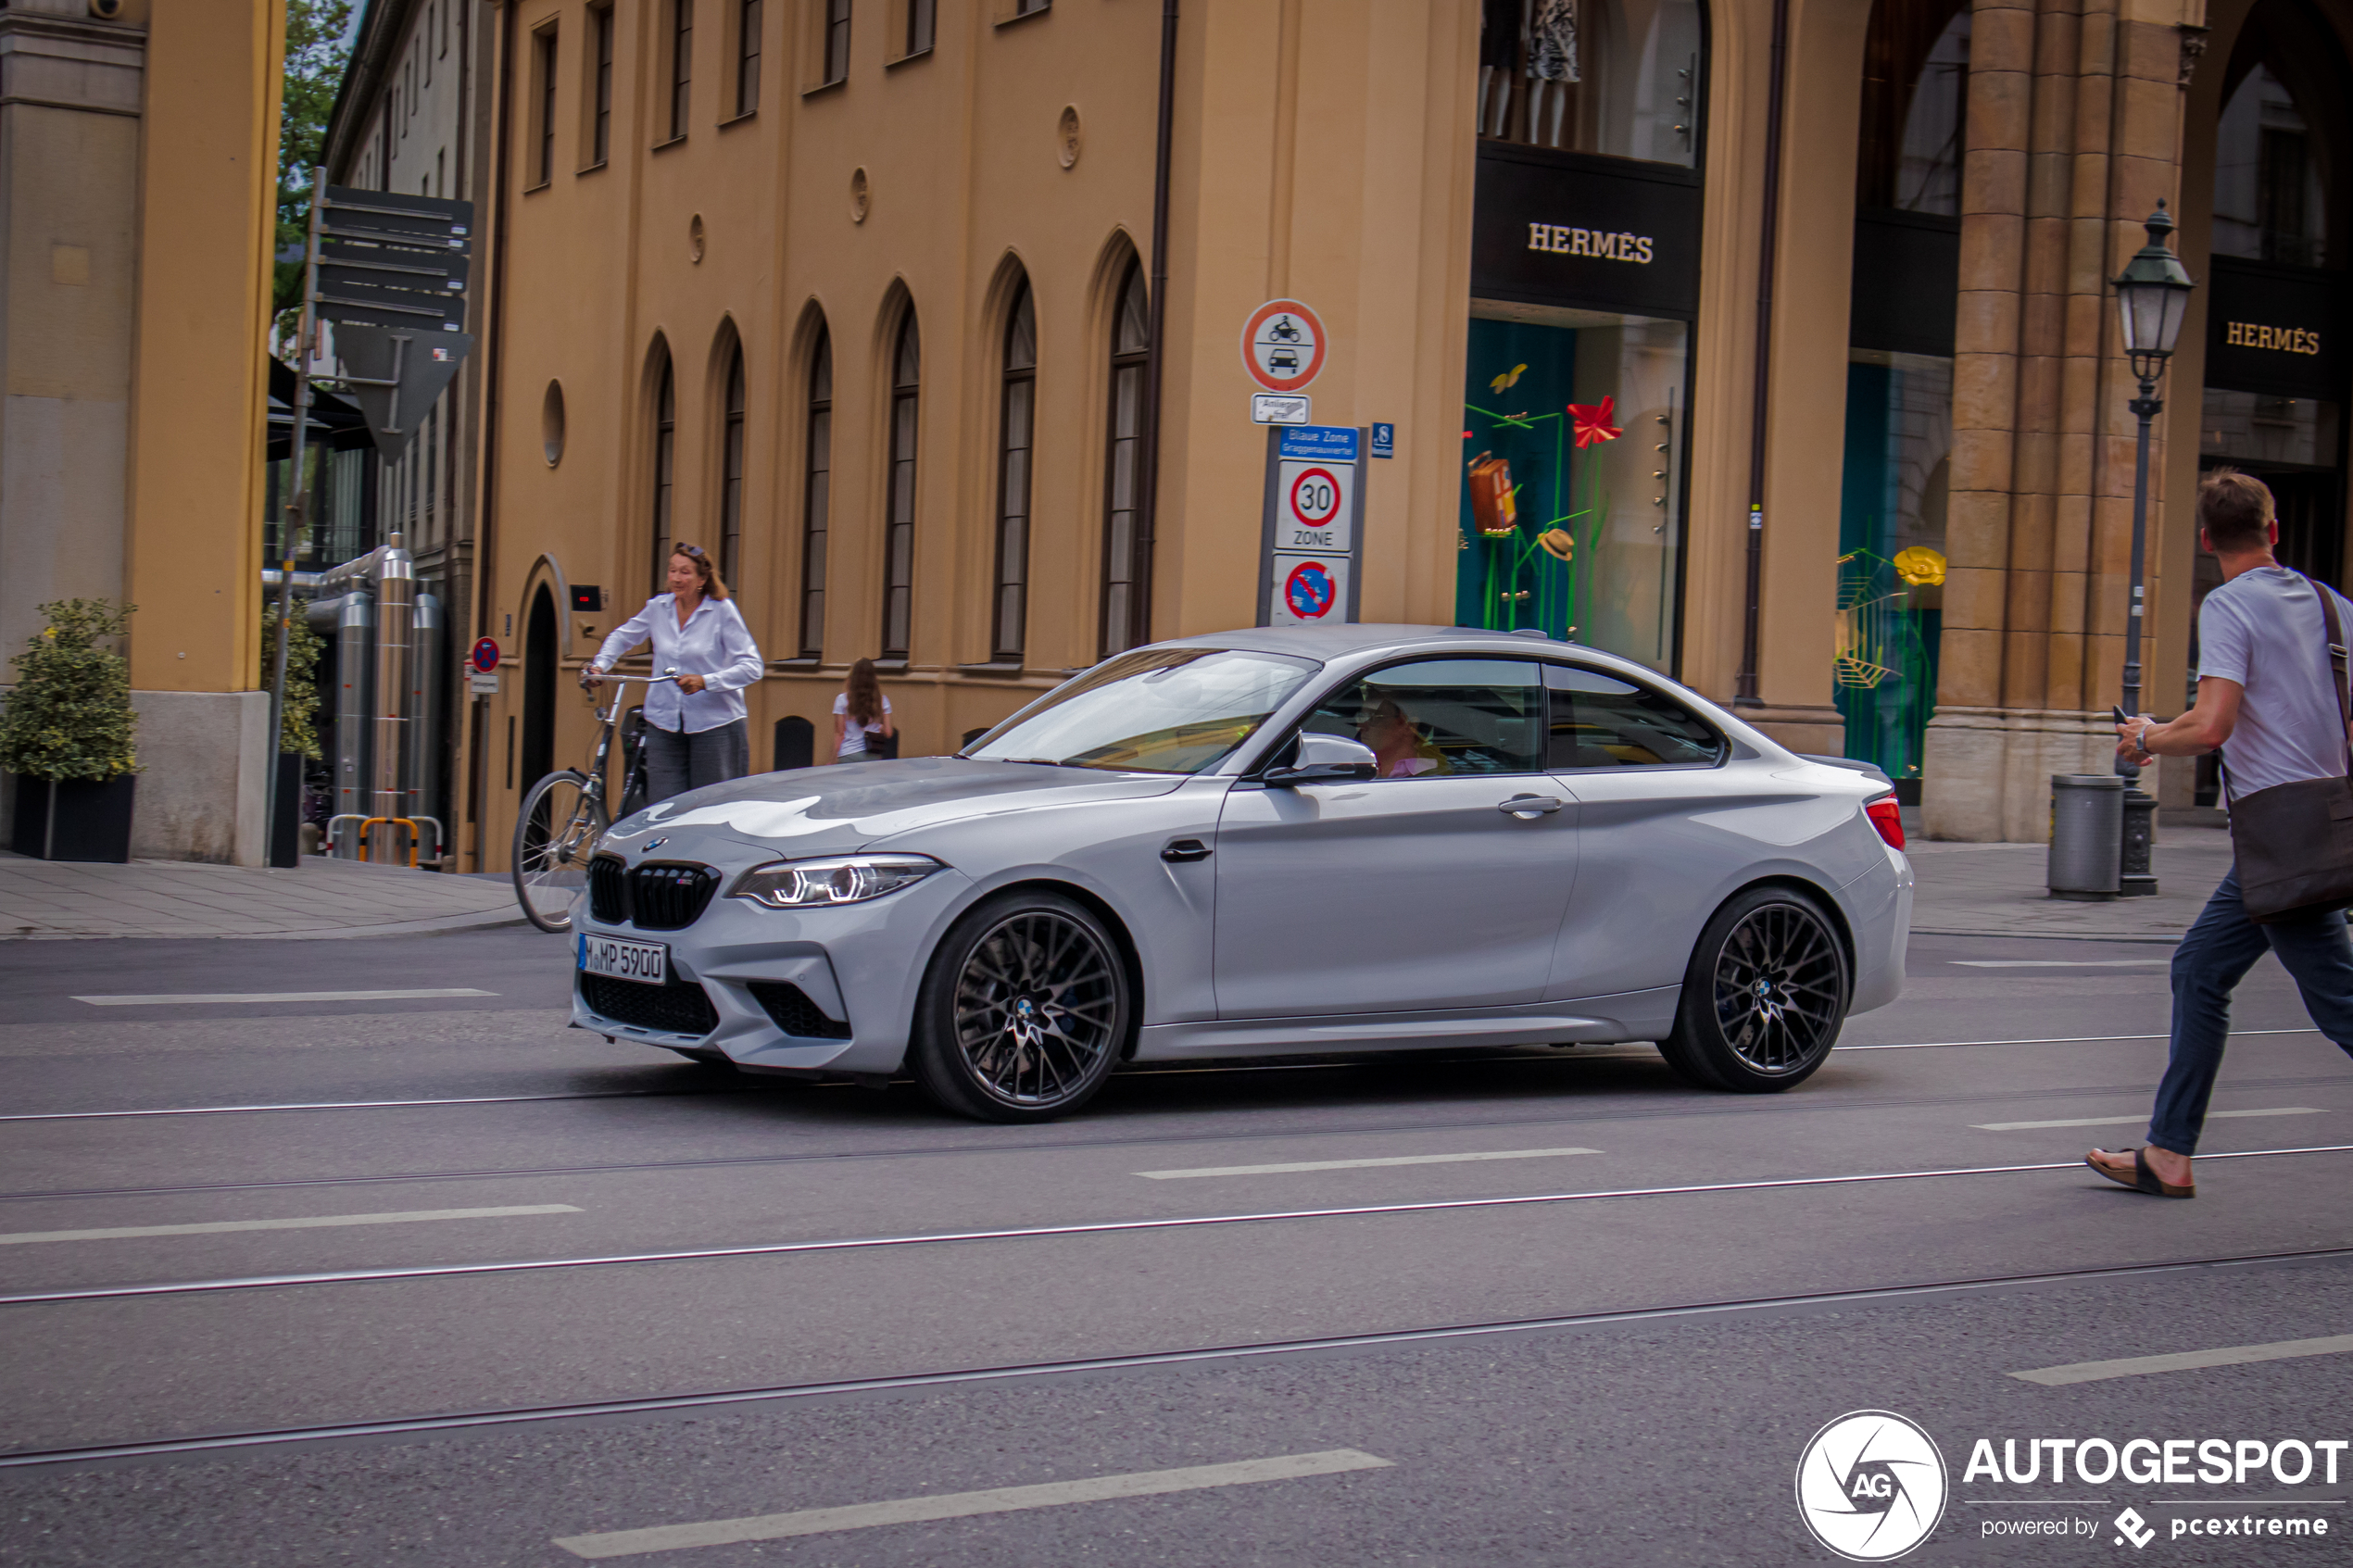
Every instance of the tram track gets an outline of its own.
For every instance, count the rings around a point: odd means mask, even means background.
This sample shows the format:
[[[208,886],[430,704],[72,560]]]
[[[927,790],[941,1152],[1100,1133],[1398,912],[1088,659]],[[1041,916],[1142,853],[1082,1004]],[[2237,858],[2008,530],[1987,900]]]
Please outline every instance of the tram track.
[[[1616,1310],[1099,1357],[715,1390],[547,1406],[495,1408],[368,1421],[302,1425],[0,1453],[0,1471],[102,1464],[110,1461],[472,1432],[935,1388],[1439,1343],[1453,1340],[1691,1319],[1928,1299],[1964,1292],[2031,1288],[2154,1276],[2204,1269],[2257,1268],[2353,1258],[2353,1246],[2181,1258],[2133,1264],[2103,1265]]]
[[[0,1294],[0,1308],[227,1293],[283,1288],[554,1272],[595,1268],[875,1251],[926,1247],[1213,1229],[1217,1227],[1753,1192],[1781,1191],[2077,1171],[2081,1161],[2066,1160],[1456,1198],[1202,1215],[1180,1215],[988,1229],[832,1238],[647,1252],[243,1276]],[[2201,1154],[2208,1161],[2353,1152],[2353,1143]]]
[[[472,1181],[504,1181],[698,1170],[1126,1148],[1500,1130],[1741,1116],[1869,1112],[2145,1094],[2145,1084],[2133,1083],[1847,1100],[1832,1103],[1811,1098],[1706,1097],[1687,1104],[1635,1107],[1554,1114],[1245,1130],[1223,1130],[1004,1142],[973,1142],[547,1166],[376,1173],[97,1188],[40,1189],[0,1193],[0,1203],[114,1198],[174,1197],[209,1193]],[[2345,1086],[2344,1074],[2237,1080],[2233,1093]]]

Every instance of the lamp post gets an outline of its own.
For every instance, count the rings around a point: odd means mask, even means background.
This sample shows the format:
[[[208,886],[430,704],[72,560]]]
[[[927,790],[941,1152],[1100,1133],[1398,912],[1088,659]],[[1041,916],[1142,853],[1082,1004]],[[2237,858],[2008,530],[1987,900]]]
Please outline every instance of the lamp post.
[[[2142,652],[2145,598],[2145,578],[2149,455],[2152,421],[2164,406],[2157,395],[2158,382],[2174,349],[2195,283],[2167,243],[2175,226],[2161,200],[2145,224],[2148,241],[2113,282],[2120,310],[2124,344],[2140,392],[2128,406],[2138,420],[2130,570],[2130,596],[2122,681],[2122,708],[2127,714],[2139,714],[2143,698]],[[2119,758],[2115,771],[2126,780],[2120,896],[2153,896],[2159,890],[2150,864],[2155,798],[2138,787],[2140,768],[2127,758]]]

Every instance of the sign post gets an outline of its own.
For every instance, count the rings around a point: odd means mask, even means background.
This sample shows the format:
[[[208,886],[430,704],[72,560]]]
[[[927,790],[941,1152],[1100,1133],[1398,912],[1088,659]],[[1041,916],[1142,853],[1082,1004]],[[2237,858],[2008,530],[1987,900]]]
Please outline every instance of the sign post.
[[[1258,620],[1261,625],[1310,625],[1352,623],[1358,616],[1364,501],[1361,459],[1365,449],[1364,432],[1353,427],[1299,426],[1269,430]]]

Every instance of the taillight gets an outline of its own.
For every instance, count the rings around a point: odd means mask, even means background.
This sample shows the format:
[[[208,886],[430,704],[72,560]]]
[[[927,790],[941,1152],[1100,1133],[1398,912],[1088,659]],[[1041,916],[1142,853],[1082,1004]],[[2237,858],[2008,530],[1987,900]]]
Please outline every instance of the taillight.
[[[1883,840],[1892,847],[1900,851],[1906,846],[1901,819],[1899,803],[1893,795],[1869,802],[1865,808],[1866,813]]]

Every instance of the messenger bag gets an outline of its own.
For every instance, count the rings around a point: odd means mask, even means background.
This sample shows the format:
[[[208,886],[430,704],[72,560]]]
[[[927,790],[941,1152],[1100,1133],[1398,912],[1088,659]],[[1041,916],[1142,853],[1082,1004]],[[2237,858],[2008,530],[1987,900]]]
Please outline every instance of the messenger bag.
[[[2353,744],[2347,744],[2346,771],[2342,776],[2299,780],[2269,787],[2229,801],[2229,823],[2245,908],[2251,922],[2265,924],[2306,919],[2341,910],[2353,904]],[[2341,741],[2353,720],[2347,697],[2347,649],[2334,595],[2314,582],[2324,617]],[[2226,793],[2230,784],[2226,765],[2222,771]]]

